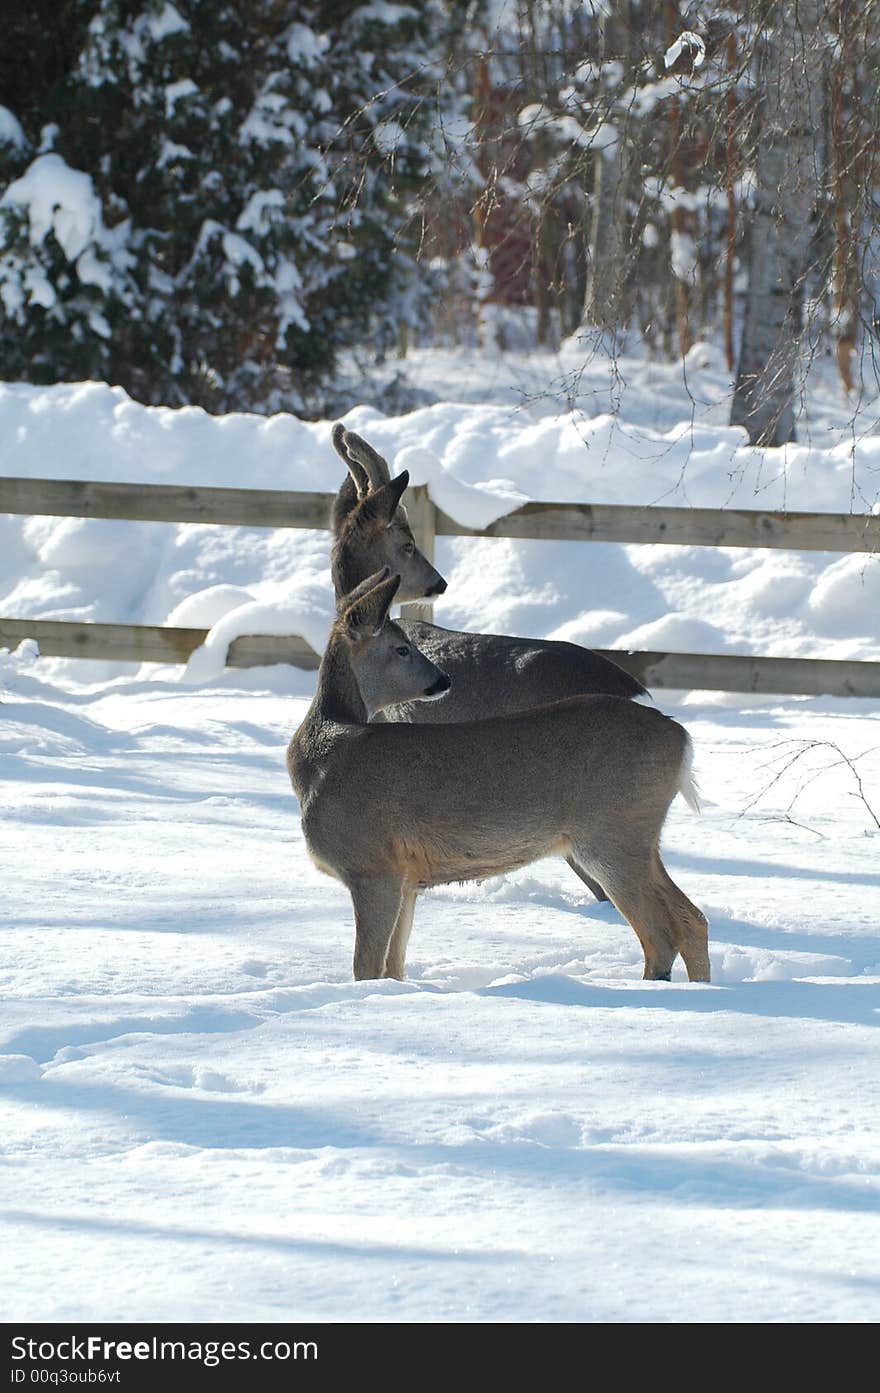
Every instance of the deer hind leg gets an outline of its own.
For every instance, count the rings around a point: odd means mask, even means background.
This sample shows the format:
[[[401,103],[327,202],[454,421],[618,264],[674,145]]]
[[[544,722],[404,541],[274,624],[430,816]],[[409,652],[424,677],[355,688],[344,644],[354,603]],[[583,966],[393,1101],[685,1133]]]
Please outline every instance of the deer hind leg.
[[[575,873],[588,888],[594,896],[597,901],[603,901],[607,902],[608,897],[603,889],[596,880],[580,867],[573,856],[569,856],[564,858]]]
[[[708,926],[706,918],[672,880],[661,860],[659,853],[655,851],[652,882],[656,889],[656,895],[663,905],[669,923],[670,931],[687,970],[689,980],[707,982],[711,981],[711,972],[708,945]]]
[[[349,884],[355,915],[355,942],[353,972],[355,980],[383,978],[390,942],[400,913],[403,885],[398,878],[386,875],[356,877]]]
[[[634,930],[641,944],[644,957],[644,980],[669,980],[673,964],[678,952],[671,919],[662,896],[655,886],[650,855],[637,855],[617,847],[604,848],[600,855],[595,848],[575,847],[572,854],[582,868],[598,873],[609,898]]]
[[[415,889],[405,886],[403,890],[397,921],[393,930],[386,958],[385,974],[388,978],[405,979],[405,960],[408,941],[410,936],[417,893]]]
[[[646,857],[619,852],[603,859],[596,868],[612,901],[634,929],[642,945],[644,956],[644,978],[650,980],[669,980],[675,958],[680,952],[690,981],[710,981],[707,920],[669,876],[655,847]],[[586,854],[584,859],[593,864]]]

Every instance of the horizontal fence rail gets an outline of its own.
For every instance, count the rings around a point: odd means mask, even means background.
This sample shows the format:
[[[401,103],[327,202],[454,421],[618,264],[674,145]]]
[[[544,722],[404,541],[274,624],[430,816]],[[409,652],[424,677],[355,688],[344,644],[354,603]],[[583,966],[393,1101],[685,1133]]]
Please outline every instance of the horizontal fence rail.
[[[846,552],[880,552],[880,517],[865,514],[777,513],[743,510],[529,502],[483,529],[472,529],[458,523],[433,504],[424,485],[408,489],[405,499],[418,545],[433,560],[435,535],[697,546],[747,547]],[[135,521],[328,530],[334,493],[7,477],[0,477],[0,513],[84,517]],[[880,662],[594,649],[631,673],[650,689],[695,689],[770,694],[880,697]],[[15,647],[24,639],[35,639],[42,655],[122,662],[182,664],[206,640],[206,629],[0,618],[0,647]],[[253,635],[236,638],[228,647],[226,666],[240,668],[285,663],[309,670],[319,667],[320,655],[300,636]],[[407,617],[431,620],[430,604],[404,605]]]
[[[593,651],[616,662],[651,689],[693,689],[770,694],[880,697],[880,662],[761,657],[599,649]],[[43,656],[74,657],[125,662],[185,663],[191,653],[205,641],[207,631],[203,629],[0,618],[0,646],[14,647],[26,639],[35,639]],[[300,636],[253,635],[236,638],[229,646],[226,665],[238,669],[282,663],[305,669],[317,669],[321,656]]]
[[[193,652],[204,643],[208,631],[204,629],[62,621],[0,618],[0,647],[14,647],[26,639],[35,639],[43,656],[140,663],[151,662],[170,664],[185,663]],[[305,669],[318,669],[321,658],[302,637],[296,636],[258,636],[237,637],[229,646],[225,665],[238,668],[287,663]]]
[[[438,535],[653,544],[866,552],[880,550],[880,517],[865,515],[809,513],[772,514],[759,511],[673,507],[529,502],[482,530],[468,529],[437,510],[436,531]]]
[[[134,521],[218,524],[276,528],[283,527],[317,530],[327,529],[334,493],[268,490],[1,477],[0,482],[0,513],[81,517]]]
[[[592,650],[612,660],[636,677],[649,689],[691,689],[768,694],[880,697],[880,661],[783,658],[727,654],[698,654],[652,651],[597,650]]]
[[[745,547],[857,552],[880,551],[880,516],[864,514],[776,513],[734,509],[529,502],[483,529],[471,529],[434,507],[436,535],[650,544]],[[219,524],[280,528],[327,529],[334,493],[2,477],[0,481],[0,513],[86,517],[138,521]]]

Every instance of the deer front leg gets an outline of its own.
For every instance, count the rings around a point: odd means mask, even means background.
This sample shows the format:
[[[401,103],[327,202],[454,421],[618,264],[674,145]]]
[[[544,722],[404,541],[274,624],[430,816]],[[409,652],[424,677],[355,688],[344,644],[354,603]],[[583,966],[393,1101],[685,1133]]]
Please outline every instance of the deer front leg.
[[[390,941],[400,912],[403,886],[401,880],[389,875],[378,875],[367,877],[358,877],[349,884],[355,915],[355,942],[353,972],[355,980],[383,978]]]
[[[413,916],[417,894],[416,890],[406,886],[403,890],[397,921],[393,931],[386,959],[385,976],[402,980],[405,976],[405,959],[407,946],[412,927]]]

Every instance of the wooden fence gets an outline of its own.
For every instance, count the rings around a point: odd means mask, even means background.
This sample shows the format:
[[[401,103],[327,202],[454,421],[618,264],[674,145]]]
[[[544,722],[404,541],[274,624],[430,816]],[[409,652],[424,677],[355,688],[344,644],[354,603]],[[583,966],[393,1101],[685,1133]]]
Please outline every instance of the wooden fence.
[[[745,510],[544,503],[530,502],[483,529],[471,529],[454,521],[432,503],[424,486],[409,489],[405,499],[413,529],[423,553],[433,558],[436,535],[762,548],[840,552],[880,553],[880,516],[858,514],[778,513]],[[2,477],[0,481],[0,513],[327,530],[333,494],[325,493]],[[631,672],[651,688],[691,688],[763,693],[880,697],[880,662],[597,650]],[[0,618],[0,646],[13,646],[28,637],[36,640],[43,655],[135,662],[181,663],[204,641],[206,630]],[[306,668],[317,668],[320,656],[300,637],[252,636],[237,638],[230,646],[226,663],[235,668],[283,662]],[[405,614],[431,619],[430,605],[407,605]]]

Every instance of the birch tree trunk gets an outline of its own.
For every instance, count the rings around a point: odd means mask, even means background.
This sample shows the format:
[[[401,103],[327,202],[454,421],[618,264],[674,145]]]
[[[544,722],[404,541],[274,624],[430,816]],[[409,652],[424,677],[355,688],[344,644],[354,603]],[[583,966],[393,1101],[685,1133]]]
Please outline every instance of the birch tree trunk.
[[[803,286],[808,266],[812,215],[817,196],[821,156],[816,143],[822,128],[823,74],[819,28],[823,10],[822,0],[778,0],[771,9],[762,62],[761,83],[764,105],[757,159],[755,201],[751,221],[746,305],[731,423],[744,426],[753,445],[780,445],[795,439],[795,371],[799,355],[803,313]]]
[[[618,112],[611,102],[609,93],[610,116],[608,133],[599,138],[595,164],[592,217],[589,236],[589,261],[583,320],[585,324],[611,334],[625,325],[627,318],[628,209],[627,202],[631,155],[624,126],[625,113]],[[618,0],[611,10],[601,14],[600,62],[627,55],[630,17],[628,0]]]

